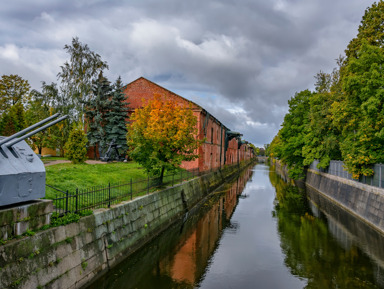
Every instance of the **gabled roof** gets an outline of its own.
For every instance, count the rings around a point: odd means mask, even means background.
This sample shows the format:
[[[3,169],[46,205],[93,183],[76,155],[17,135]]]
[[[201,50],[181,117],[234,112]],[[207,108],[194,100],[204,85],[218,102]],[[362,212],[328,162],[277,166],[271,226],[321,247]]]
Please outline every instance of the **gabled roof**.
[[[135,80],[122,87],[123,92],[129,85],[134,83],[140,80],[143,80],[164,90],[168,92],[174,96],[190,103],[197,109],[201,110],[210,116],[217,122],[223,126],[226,130],[231,130],[228,128],[223,124],[215,117],[202,107],[194,102],[179,95],[163,87],[152,81],[148,80],[149,79],[142,77],[140,77]]]
[[[185,98],[171,91],[166,88],[165,88],[154,82],[143,77],[139,77],[139,78],[131,82],[123,87],[122,88],[123,90],[128,86],[131,84],[136,82],[140,80],[143,80],[150,83],[151,84],[156,86],[168,92],[174,96],[188,102],[192,104],[198,108],[204,110],[201,106],[197,104],[192,101]]]

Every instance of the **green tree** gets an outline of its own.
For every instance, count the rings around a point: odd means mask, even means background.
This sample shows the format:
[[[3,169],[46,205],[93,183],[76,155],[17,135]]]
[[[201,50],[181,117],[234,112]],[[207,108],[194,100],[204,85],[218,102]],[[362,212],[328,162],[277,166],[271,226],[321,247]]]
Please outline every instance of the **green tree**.
[[[69,138],[65,146],[66,153],[66,157],[70,160],[75,164],[80,163],[84,163],[87,158],[87,150],[86,146],[88,141],[86,135],[84,131],[84,129],[81,124],[77,125],[74,125],[70,133]]]
[[[0,135],[3,136],[9,136],[13,134],[17,131],[15,127],[15,123],[13,118],[11,114],[9,113],[5,113],[2,117],[0,121]]]
[[[260,148],[258,148],[253,144],[250,143],[249,145],[252,149],[256,157],[258,154],[259,156]]]
[[[25,128],[25,123],[24,108],[21,102],[17,103],[10,108],[8,112],[5,112],[0,120],[0,135],[7,136],[9,136]]]
[[[120,145],[124,152],[128,150],[126,137],[127,131],[127,123],[128,109],[125,95],[122,90],[122,84],[120,76],[115,83],[113,88],[113,92],[109,101],[108,102],[108,110],[106,114],[106,124],[105,128],[107,141],[109,143],[113,141],[118,145]]]
[[[302,153],[304,158],[303,165],[310,165],[315,159],[319,160],[318,168],[324,168],[328,167],[330,160],[341,160],[340,143],[340,135],[341,133],[338,127],[334,126],[332,120],[332,106],[336,99],[339,98],[338,92],[339,78],[339,70],[335,68],[331,75],[323,72],[318,73],[315,77],[317,81],[315,85],[316,91],[310,99],[309,104],[310,109],[308,115],[309,121],[306,128],[306,132],[304,136],[304,144]]]
[[[201,143],[197,138],[197,119],[194,115],[190,107],[183,107],[178,105],[175,101],[169,100],[163,100],[160,95],[155,95],[154,99],[149,101],[147,105],[140,109],[136,109],[130,119],[132,123],[128,128],[127,139],[131,157],[145,168],[148,172],[160,176],[160,182],[162,182],[165,169],[171,170],[180,166],[182,161],[189,161],[199,157],[194,153]]]
[[[384,72],[382,68],[384,65],[384,48],[373,46],[364,41],[361,48],[357,53],[357,58],[350,59],[346,67],[342,78],[344,94],[344,98],[339,102],[334,104],[334,120],[342,129],[343,139],[341,145],[341,150],[344,162],[349,172],[353,174],[354,178],[358,178],[362,174],[368,176],[373,174],[372,165],[384,161]]]
[[[97,146],[100,149],[107,145],[107,140],[106,129],[107,121],[106,116],[108,111],[112,108],[109,107],[109,100],[112,96],[112,88],[108,79],[104,77],[101,72],[98,79],[93,82],[92,95],[90,99],[85,103],[87,108],[85,113],[87,121],[87,137],[89,141],[90,145],[95,146],[95,159],[96,157],[96,150]]]
[[[25,114],[27,126],[30,126],[50,116],[55,112],[52,106],[53,102],[52,96],[43,89],[43,93],[36,90],[31,90],[31,99],[28,105],[28,108]],[[33,149],[38,149],[38,153],[41,154],[42,152],[42,148],[45,147],[56,148],[51,140],[52,138],[52,129],[50,128],[37,133],[29,138],[32,140],[32,145]],[[44,82],[43,87],[44,89]]]
[[[16,132],[20,131],[26,127],[25,117],[25,113],[23,104],[20,102],[18,103],[17,103],[10,108],[10,114],[12,115]]]
[[[358,57],[357,53],[361,48],[363,41],[365,41],[369,44],[374,46],[383,47],[384,41],[384,2],[379,0],[376,4],[376,2],[370,7],[366,9],[360,25],[358,29],[358,33],[356,37],[351,40],[345,52],[349,61],[350,58],[354,58]]]
[[[31,93],[32,98],[28,107],[28,125],[32,124],[49,116],[59,112],[63,115],[70,115],[71,110],[69,105],[67,106],[65,98],[58,88],[56,83],[49,84],[42,82],[41,92],[34,89]],[[37,147],[48,147],[54,149],[59,149],[61,156],[64,156],[64,148],[69,136],[74,118],[68,118],[42,132],[37,134],[33,137]]]
[[[280,158],[284,164],[288,164],[289,176],[294,179],[298,179],[304,177],[304,158],[302,155],[302,150],[305,143],[304,139],[306,132],[306,127],[309,121],[308,118],[310,99],[314,94],[308,90],[305,90],[298,93],[288,101],[289,107],[289,111],[285,116],[279,135],[280,141],[279,148],[274,152],[277,152],[276,157]]]
[[[24,105],[28,102],[29,98],[30,85],[29,85],[28,81],[24,79],[17,75],[3,75],[0,80],[0,114],[7,112],[11,109],[11,107],[19,103]]]
[[[104,69],[108,69],[107,63],[103,61],[99,55],[91,50],[90,49],[87,44],[82,44],[76,36],[72,41],[72,45],[65,45],[64,48],[70,57],[69,62],[65,62],[63,66],[61,66],[61,72],[58,73],[58,77],[61,83],[61,90],[66,101],[67,106],[71,107],[71,114],[74,118],[78,118],[82,116],[84,111],[84,103],[89,100],[92,89],[92,83]]]

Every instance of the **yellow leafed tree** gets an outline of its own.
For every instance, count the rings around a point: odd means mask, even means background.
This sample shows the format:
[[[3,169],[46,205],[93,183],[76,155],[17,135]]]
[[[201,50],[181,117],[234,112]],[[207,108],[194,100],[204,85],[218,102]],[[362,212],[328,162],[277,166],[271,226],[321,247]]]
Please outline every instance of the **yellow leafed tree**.
[[[139,163],[150,173],[160,176],[160,183],[162,183],[165,169],[170,170],[180,166],[182,161],[188,161],[196,159],[199,156],[194,152],[198,148],[202,141],[197,139],[197,118],[193,114],[191,106],[180,106],[177,102],[167,99],[164,101],[160,95],[155,95],[153,99],[148,102],[146,106],[135,110],[130,119],[131,124],[128,125],[127,142],[130,149],[130,154],[133,159]]]

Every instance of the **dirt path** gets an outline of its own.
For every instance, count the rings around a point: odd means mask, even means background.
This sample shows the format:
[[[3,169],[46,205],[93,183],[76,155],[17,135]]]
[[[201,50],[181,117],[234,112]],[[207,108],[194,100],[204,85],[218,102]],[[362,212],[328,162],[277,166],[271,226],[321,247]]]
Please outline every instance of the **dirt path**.
[[[44,164],[44,166],[49,166],[58,164],[63,163],[71,163],[71,161],[67,160],[54,160],[56,161],[51,161]],[[87,160],[86,163],[89,164],[107,164],[107,162],[104,162],[96,160]]]

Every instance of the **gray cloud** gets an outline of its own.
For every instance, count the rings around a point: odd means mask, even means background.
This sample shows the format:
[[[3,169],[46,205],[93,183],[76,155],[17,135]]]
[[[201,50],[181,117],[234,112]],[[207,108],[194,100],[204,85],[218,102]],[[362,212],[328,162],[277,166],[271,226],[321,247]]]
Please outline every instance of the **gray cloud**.
[[[287,109],[287,100],[298,91],[313,88],[314,76],[319,70],[331,71],[335,64],[335,59],[342,54],[348,43],[356,35],[358,26],[365,9],[374,1],[346,1],[317,0],[311,1],[285,0],[262,1],[258,0],[182,1],[176,0],[120,1],[93,0],[81,1],[22,0],[3,3],[0,12],[0,60],[1,74],[18,74],[28,80],[37,89],[42,81],[56,81],[56,76],[67,57],[63,49],[76,36],[105,59],[111,68],[106,74],[113,82],[120,74],[126,84],[142,75],[173,91],[198,103],[212,113],[227,126],[244,134],[244,138],[258,145],[269,143],[277,132]]]

